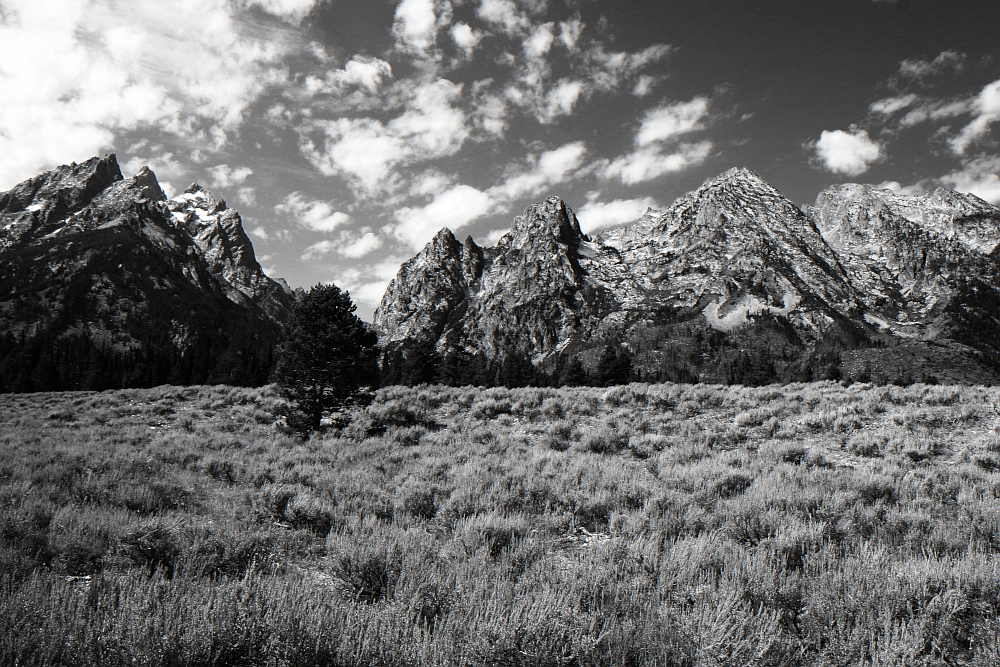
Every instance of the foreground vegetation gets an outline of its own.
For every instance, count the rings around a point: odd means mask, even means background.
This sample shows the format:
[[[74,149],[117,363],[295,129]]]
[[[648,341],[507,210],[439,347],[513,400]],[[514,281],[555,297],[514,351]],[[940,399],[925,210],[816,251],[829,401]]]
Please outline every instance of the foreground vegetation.
[[[879,387],[825,383],[754,388],[636,384],[606,389],[385,388],[342,429],[297,440],[276,419],[283,405],[272,389],[204,387],[0,396],[0,664],[33,665],[994,665],[1000,663],[1000,417],[994,408],[1000,389],[938,386]]]

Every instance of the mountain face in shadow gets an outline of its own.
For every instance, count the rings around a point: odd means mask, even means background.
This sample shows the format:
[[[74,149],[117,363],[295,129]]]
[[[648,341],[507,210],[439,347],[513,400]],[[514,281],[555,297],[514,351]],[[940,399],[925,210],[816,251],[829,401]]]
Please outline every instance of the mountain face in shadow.
[[[164,195],[153,173],[145,168],[132,178],[123,178],[114,154],[56,168],[0,193],[0,392],[137,387],[165,384],[222,383],[253,386],[266,382],[293,298],[290,288],[264,275],[237,213],[196,185],[171,200]]]

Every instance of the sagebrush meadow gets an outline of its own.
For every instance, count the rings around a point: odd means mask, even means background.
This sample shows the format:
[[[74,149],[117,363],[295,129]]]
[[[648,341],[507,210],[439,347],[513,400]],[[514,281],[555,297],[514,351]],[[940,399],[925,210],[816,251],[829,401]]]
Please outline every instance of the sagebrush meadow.
[[[202,387],[0,396],[0,663],[23,665],[802,665],[997,664],[1000,660],[1000,505],[1000,389],[940,386],[879,387],[828,382],[757,388],[635,384],[607,389],[395,387],[380,390],[370,407],[355,410],[347,427],[301,440],[282,431],[274,389]]]

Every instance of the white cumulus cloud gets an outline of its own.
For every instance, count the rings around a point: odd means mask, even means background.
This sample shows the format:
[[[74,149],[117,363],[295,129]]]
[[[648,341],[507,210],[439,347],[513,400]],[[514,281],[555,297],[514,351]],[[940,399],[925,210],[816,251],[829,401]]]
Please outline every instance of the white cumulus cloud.
[[[991,203],[1000,205],[1000,156],[982,156],[965,163],[961,169],[946,175],[940,179],[943,184],[957,191],[971,193]]]
[[[694,143],[683,143],[672,148],[659,143],[642,147],[599,165],[598,173],[607,180],[619,180],[627,186],[651,180],[668,173],[679,172],[702,163],[711,155],[714,145],[711,141],[705,140]]]
[[[890,116],[898,112],[911,106],[919,100],[917,94],[910,94],[902,95],[879,99],[875,102],[869,105],[869,110],[883,116]]]
[[[327,202],[308,199],[300,192],[293,192],[286,197],[284,201],[275,207],[275,211],[288,215],[304,227],[321,232],[330,232],[350,221],[350,216],[345,213],[337,211]]]
[[[457,105],[463,87],[444,78],[416,87],[401,114],[386,123],[373,118],[342,118],[308,123],[306,128],[321,131],[322,137],[303,136],[301,151],[323,174],[345,176],[365,194],[380,192],[393,184],[393,170],[429,160],[452,155],[458,151],[471,133],[465,112]]]
[[[869,166],[883,158],[883,149],[880,143],[870,138],[866,130],[854,129],[848,132],[840,130],[823,131],[813,146],[816,156],[825,169],[831,172],[853,176],[863,173],[868,170]]]
[[[989,133],[991,125],[1000,119],[1000,79],[985,86],[977,96],[973,104],[974,119],[959,132],[950,142],[953,151],[957,154],[964,154],[970,145]]]
[[[253,174],[252,169],[245,167],[238,167],[234,169],[227,164],[221,164],[207,170],[210,176],[210,186],[216,188],[227,187],[244,183],[248,177]]]
[[[656,200],[650,197],[631,199],[618,199],[608,202],[597,201],[595,196],[592,192],[588,197],[588,202],[576,211],[577,216],[583,231],[588,234],[599,230],[622,225],[636,221],[649,208],[658,209],[659,205]]]
[[[471,58],[475,50],[481,41],[483,36],[482,32],[475,30],[465,23],[460,22],[455,24],[450,31],[451,36],[457,47],[461,49],[465,58]]]
[[[563,182],[582,166],[587,152],[586,144],[580,140],[543,153],[537,156],[529,156],[523,164],[517,166],[504,182],[490,189],[490,194],[497,199],[512,200],[529,195],[538,195],[542,189]]]
[[[454,231],[466,226],[475,220],[489,213],[494,204],[490,194],[460,183],[434,196],[429,203],[421,207],[409,207],[398,210],[395,215],[396,223],[392,228],[393,235],[415,249],[422,248],[444,226]]]
[[[433,46],[436,40],[438,28],[437,19],[433,0],[402,0],[398,6],[395,15],[395,21],[392,29],[394,34],[402,45],[419,52],[425,52]]]
[[[645,146],[655,142],[665,141],[681,135],[704,129],[706,121],[709,117],[709,100],[704,97],[696,97],[689,101],[664,105],[651,110],[645,114],[635,138],[636,146]]]
[[[111,0],[88,4],[73,0],[4,0],[0,36],[0,88],[9,92],[0,107],[0,187],[55,165],[89,157],[113,147],[121,132],[151,127],[210,148],[223,145],[242,121],[246,110],[269,86],[284,82],[283,57],[300,47],[292,32],[258,26],[251,30],[240,5],[226,0],[178,0],[169,4],[152,0]],[[282,18],[305,13],[313,3],[274,0],[257,4]]]
[[[305,91],[313,96],[320,93],[336,94],[353,87],[360,88],[370,93],[374,93],[378,91],[383,82],[392,78],[392,69],[389,63],[378,58],[355,55],[344,64],[343,68],[328,69],[323,77],[313,75],[306,78],[304,84]]]
[[[941,74],[947,71],[960,71],[964,68],[967,58],[966,54],[950,50],[945,50],[932,60],[920,59],[908,59],[901,62],[899,72],[902,77],[913,79],[924,79],[928,77]]]

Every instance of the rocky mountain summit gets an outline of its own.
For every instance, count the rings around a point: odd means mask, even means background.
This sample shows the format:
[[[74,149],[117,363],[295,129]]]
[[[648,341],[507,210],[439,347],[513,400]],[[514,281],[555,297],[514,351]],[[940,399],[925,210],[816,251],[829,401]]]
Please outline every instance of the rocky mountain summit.
[[[224,382],[234,384],[258,384],[266,381],[281,327],[292,302],[291,290],[264,275],[237,213],[196,184],[174,199],[167,199],[151,171],[144,167],[135,177],[123,178],[114,154],[57,168],[19,184],[0,198],[0,391],[104,388],[174,383]]]
[[[479,248],[470,236],[462,244],[445,228],[418,255],[403,265],[374,316],[385,349],[383,368],[391,378],[402,381],[428,364],[437,365],[437,380],[501,382],[501,374],[528,382],[564,380],[571,367],[594,375],[609,354],[628,358],[632,379],[759,383],[847,376],[880,381],[999,381],[1000,355],[1000,209],[984,201],[942,188],[925,195],[903,195],[869,185],[843,184],[823,191],[813,206],[801,209],[749,169],[732,169],[678,199],[665,211],[648,210],[638,221],[588,238],[571,209],[557,196],[528,208],[493,248]]]

